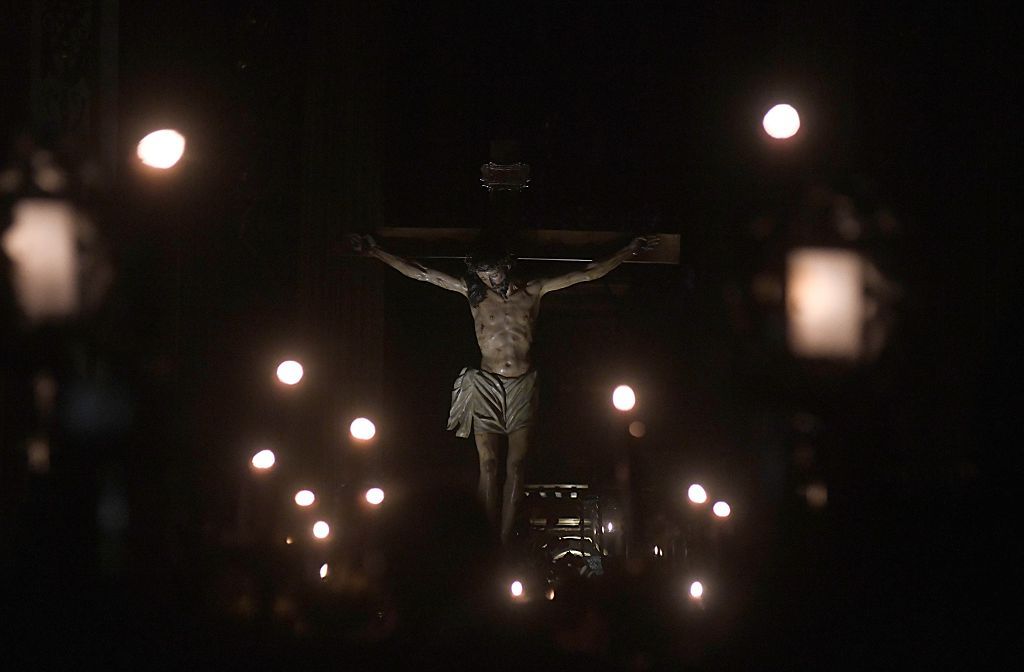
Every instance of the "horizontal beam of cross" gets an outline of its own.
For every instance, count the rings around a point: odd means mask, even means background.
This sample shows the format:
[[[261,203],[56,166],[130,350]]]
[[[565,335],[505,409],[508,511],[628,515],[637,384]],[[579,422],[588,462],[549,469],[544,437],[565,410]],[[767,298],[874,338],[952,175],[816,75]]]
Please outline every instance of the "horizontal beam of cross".
[[[510,250],[519,260],[542,261],[588,262],[607,255],[629,242],[629,234],[613,231],[543,230],[517,230],[515,248]],[[479,229],[465,228],[432,228],[389,227],[378,229],[373,235],[382,247],[402,256],[420,259],[464,259],[479,235]],[[660,245],[630,259],[627,263],[678,264],[680,244],[679,234],[659,234]]]

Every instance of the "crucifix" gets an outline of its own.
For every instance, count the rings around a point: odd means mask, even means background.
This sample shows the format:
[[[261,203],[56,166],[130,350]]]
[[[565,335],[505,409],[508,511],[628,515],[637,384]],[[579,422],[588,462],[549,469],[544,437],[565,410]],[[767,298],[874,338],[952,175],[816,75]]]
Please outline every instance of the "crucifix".
[[[492,220],[487,230],[451,229],[381,228],[376,233],[386,246],[370,235],[352,236],[353,251],[379,260],[406,276],[465,296],[469,303],[481,356],[479,367],[463,367],[454,384],[448,426],[461,438],[474,437],[479,459],[480,473],[478,494],[493,525],[499,528],[502,541],[508,543],[524,489],[524,460],[529,452],[537,417],[537,373],[530,354],[542,296],[603,277],[624,262],[678,263],[679,235],[647,235],[635,237],[612,254],[600,258],[593,252],[623,236],[615,232],[539,230],[515,231],[513,215],[518,192],[527,186],[530,168],[524,163],[490,163],[483,165],[481,181],[491,194]],[[527,278],[520,275],[517,260],[578,262],[584,266],[551,277]],[[453,276],[421,263],[430,258],[464,258],[467,269],[463,276]],[[504,485],[499,483],[498,461],[503,442],[507,442]],[[514,238],[518,256],[511,253],[508,245]]]

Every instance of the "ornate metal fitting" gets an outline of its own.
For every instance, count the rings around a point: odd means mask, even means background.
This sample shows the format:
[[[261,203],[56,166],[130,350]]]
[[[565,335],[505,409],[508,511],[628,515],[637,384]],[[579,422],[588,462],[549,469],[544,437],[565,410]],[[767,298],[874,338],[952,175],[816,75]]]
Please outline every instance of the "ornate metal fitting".
[[[497,190],[507,190],[518,191],[527,187],[530,180],[530,166],[524,163],[504,164],[498,164],[490,162],[481,166],[481,181],[484,187],[490,191]]]

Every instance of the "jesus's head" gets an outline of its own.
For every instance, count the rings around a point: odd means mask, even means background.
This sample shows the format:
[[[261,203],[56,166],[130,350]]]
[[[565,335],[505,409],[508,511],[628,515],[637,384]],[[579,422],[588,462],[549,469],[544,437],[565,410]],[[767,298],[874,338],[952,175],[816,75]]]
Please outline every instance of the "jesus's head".
[[[474,306],[482,300],[488,288],[504,295],[508,293],[511,275],[515,262],[514,256],[509,254],[498,255],[494,254],[467,256],[466,263],[469,272],[468,277],[470,288],[470,299]],[[479,291],[473,292],[474,286],[478,287]]]

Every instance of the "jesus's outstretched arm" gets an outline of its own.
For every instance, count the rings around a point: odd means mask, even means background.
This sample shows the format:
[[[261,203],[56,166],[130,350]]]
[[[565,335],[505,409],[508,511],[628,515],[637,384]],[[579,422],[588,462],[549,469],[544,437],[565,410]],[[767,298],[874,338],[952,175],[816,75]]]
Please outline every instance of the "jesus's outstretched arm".
[[[357,252],[364,256],[376,258],[412,279],[433,284],[441,288],[467,295],[467,288],[465,280],[425,266],[415,261],[405,259],[384,250],[368,235],[358,235],[351,238],[352,247]]]
[[[658,236],[639,237],[634,238],[628,245],[605,259],[593,261],[582,270],[575,271],[559,276],[539,280],[541,295],[566,288],[579,283],[595,280],[604,276],[624,262],[628,258],[658,245],[660,241]]]

